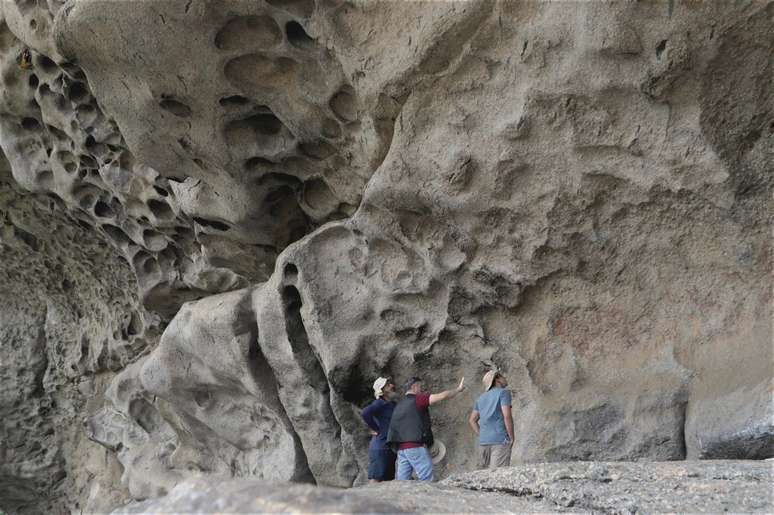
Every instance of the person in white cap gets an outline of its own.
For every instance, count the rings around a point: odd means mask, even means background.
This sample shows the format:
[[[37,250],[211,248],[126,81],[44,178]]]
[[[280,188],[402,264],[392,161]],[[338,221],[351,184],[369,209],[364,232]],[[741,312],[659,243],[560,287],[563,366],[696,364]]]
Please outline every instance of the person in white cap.
[[[395,386],[388,378],[378,377],[373,384],[374,395],[376,399],[363,409],[361,416],[365,423],[371,430],[372,437],[369,446],[369,458],[368,477],[370,483],[394,480],[395,470],[396,454],[386,443],[387,433],[396,403],[392,400],[395,390]]]
[[[506,377],[496,370],[489,370],[482,379],[484,392],[476,401],[469,418],[469,425],[479,437],[479,468],[496,468],[510,465],[511,453],[514,440],[511,396],[510,391],[505,389],[508,385]]]

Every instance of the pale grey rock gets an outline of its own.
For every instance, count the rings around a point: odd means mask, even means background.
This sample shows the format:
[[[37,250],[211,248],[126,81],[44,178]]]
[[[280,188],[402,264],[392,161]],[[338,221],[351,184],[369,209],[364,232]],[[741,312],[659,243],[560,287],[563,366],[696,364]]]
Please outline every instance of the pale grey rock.
[[[767,513],[774,508],[771,489],[772,467],[766,462],[715,461],[711,462],[611,463],[564,463],[528,465],[454,475],[439,483],[401,482],[396,481],[346,490],[250,480],[229,480],[213,476],[190,479],[174,488],[166,497],[133,504],[117,509],[112,513],[205,513],[216,512],[243,513],[311,512],[364,513],[550,513],[562,512],[623,514],[628,513]]]
[[[167,496],[160,499],[131,504],[115,510],[113,514],[148,513],[210,513],[215,512],[240,513],[481,513],[570,512],[575,511],[533,498],[523,499],[504,493],[483,493],[440,485],[417,482],[391,482],[344,490],[327,487],[248,480],[226,480],[216,477],[188,479],[174,488]]]
[[[111,403],[89,420],[89,438],[119,453],[118,458],[124,467],[122,482],[135,499],[153,498],[165,494],[186,477],[206,473],[276,480],[311,481],[305,457],[277,396],[277,385],[272,372],[257,345],[257,331],[249,291],[239,290],[183,305],[178,314],[162,335],[157,347],[147,356],[129,366],[114,379],[104,396]]]
[[[369,385],[377,375],[424,375],[432,391],[448,388],[463,374],[472,386],[487,368],[497,364],[508,375],[514,395],[517,437],[513,462],[768,457],[772,454],[771,198],[774,161],[772,97],[773,1],[729,2],[412,2],[317,0],[118,2],[5,0],[0,6],[0,142],[14,182],[2,194],[3,273],[13,302],[0,309],[4,349],[13,368],[3,372],[3,398],[34,411],[29,426],[8,422],[3,433],[69,431],[34,458],[43,482],[69,471],[45,508],[105,510],[120,497],[159,496],[195,473],[301,479],[342,488],[365,481],[367,434],[357,413],[371,398]],[[474,467],[476,442],[463,423],[478,391],[433,408],[436,432],[449,451],[435,471],[438,478]],[[56,409],[37,410],[38,376],[45,364],[44,392],[57,390]],[[35,484],[20,499],[4,492],[14,507],[37,499]],[[34,307],[16,308],[28,287],[36,290]],[[47,364],[33,350],[47,348]],[[15,469],[5,477],[29,477]]]
[[[440,484],[480,491],[506,493],[522,498],[539,498],[558,507],[568,507],[585,512],[616,513],[713,513],[726,512],[749,513],[767,513],[774,509],[774,494],[771,489],[774,470],[771,464],[761,461],[687,461],[682,462],[630,463],[623,462],[553,463],[528,465],[451,476]]]
[[[0,509],[12,513],[69,513],[65,505],[96,511],[107,511],[128,495],[118,482],[120,467],[111,451],[87,440],[81,421],[104,403],[101,393],[116,371],[127,364],[156,336],[153,319],[138,302],[133,274],[114,248],[69,217],[59,203],[50,197],[20,191],[11,178],[5,159],[0,157],[0,365]]]

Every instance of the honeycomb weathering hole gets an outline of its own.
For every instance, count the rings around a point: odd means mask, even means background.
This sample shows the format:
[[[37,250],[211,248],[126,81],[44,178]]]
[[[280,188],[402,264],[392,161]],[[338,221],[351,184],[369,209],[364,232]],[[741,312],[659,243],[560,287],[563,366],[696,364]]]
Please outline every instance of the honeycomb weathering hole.
[[[250,99],[239,95],[231,95],[233,96],[224,97],[219,100],[219,104],[223,107],[238,107],[250,104]]]
[[[343,88],[332,97],[329,103],[329,105],[334,114],[342,120],[350,122],[356,120],[357,116],[354,95],[350,88]]]
[[[158,251],[162,250],[167,247],[167,242],[165,237],[160,233],[153,230],[148,229],[143,232],[143,241],[146,248],[152,251]]]
[[[270,113],[261,113],[242,119],[233,121],[228,124],[225,129],[225,136],[227,141],[230,146],[238,147],[253,144],[257,142],[261,144],[272,143],[285,126],[277,117]]]
[[[315,43],[313,39],[308,35],[302,25],[295,21],[291,21],[286,24],[285,28],[288,41],[290,44],[298,48],[307,49],[314,47]]]
[[[74,102],[78,102],[86,98],[88,94],[88,90],[86,86],[81,82],[73,82],[68,89],[68,98]]]
[[[162,99],[159,103],[160,107],[176,116],[185,118],[186,117],[190,117],[192,112],[189,106],[181,102],[170,97],[162,97]]]
[[[132,243],[130,239],[123,230],[116,226],[109,224],[105,224],[100,227],[105,233],[114,243],[119,244],[125,244]]]
[[[36,130],[40,127],[40,123],[37,119],[30,117],[26,117],[21,120],[21,125],[23,129],[33,131],[31,130]]]
[[[37,66],[41,69],[46,72],[51,72],[57,69],[56,63],[45,55],[39,55],[37,59]]]
[[[222,50],[237,50],[252,46],[266,47],[275,45],[281,41],[281,32],[276,22],[268,16],[243,16],[229,21],[217,34],[215,38],[215,46]]]
[[[283,125],[281,121],[277,117],[272,114],[258,114],[237,122],[235,125],[248,127],[257,133],[268,135],[277,134],[282,129]]]
[[[335,147],[323,141],[314,141],[312,142],[304,142],[299,145],[299,149],[302,154],[310,158],[317,160],[323,160],[336,153]]]
[[[113,217],[115,213],[109,205],[102,201],[98,201],[94,206],[94,212],[97,217],[104,218],[108,218]]]
[[[277,165],[274,162],[265,158],[257,156],[251,158],[246,161],[244,166],[245,170],[250,171],[254,171],[264,169],[271,169]]]
[[[159,220],[169,220],[175,217],[173,210],[167,203],[160,200],[154,199],[150,199],[148,202],[148,207],[155,218]]]
[[[285,57],[272,59],[260,54],[248,54],[231,60],[225,65],[224,73],[229,82],[236,88],[243,89],[247,87],[263,90],[277,88],[288,87],[296,77],[298,64],[295,60]]]
[[[216,230],[223,231],[228,231],[230,228],[230,226],[224,223],[218,221],[205,219],[198,217],[194,217],[194,221],[203,227],[208,227]]]
[[[285,278],[291,280],[295,280],[298,275],[298,269],[296,265],[292,263],[287,263],[284,268],[284,272]]]
[[[313,179],[304,183],[302,196],[305,203],[311,208],[317,210],[335,210],[339,202],[325,182],[320,179]]]

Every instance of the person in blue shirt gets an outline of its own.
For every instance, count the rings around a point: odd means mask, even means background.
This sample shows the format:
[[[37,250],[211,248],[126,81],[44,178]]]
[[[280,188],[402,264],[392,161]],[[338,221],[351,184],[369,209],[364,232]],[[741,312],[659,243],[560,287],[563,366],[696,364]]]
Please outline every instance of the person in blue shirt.
[[[506,379],[498,370],[490,370],[484,375],[483,380],[484,393],[477,399],[469,418],[469,425],[479,437],[479,468],[496,468],[510,465],[511,453],[514,440],[511,394],[506,388],[508,384]]]
[[[374,394],[376,399],[363,409],[361,416],[365,423],[371,430],[372,437],[369,446],[369,457],[368,478],[371,483],[394,480],[395,476],[396,453],[388,446],[386,441],[391,419],[396,402],[392,400],[395,394],[395,386],[389,378],[379,377],[373,384]]]

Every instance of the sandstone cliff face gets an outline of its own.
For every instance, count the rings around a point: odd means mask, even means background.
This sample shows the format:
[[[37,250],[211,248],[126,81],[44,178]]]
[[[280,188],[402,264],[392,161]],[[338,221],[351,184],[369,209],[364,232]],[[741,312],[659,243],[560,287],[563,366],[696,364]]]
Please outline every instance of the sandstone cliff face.
[[[477,393],[477,378],[493,364],[505,370],[514,392],[518,461],[720,458],[760,458],[774,455],[772,415],[771,199],[774,162],[773,2],[623,2],[574,4],[495,1],[405,3],[314,0],[122,2],[5,0],[0,13],[0,146],[9,164],[0,159],[2,411],[0,506],[10,510],[106,510],[123,500],[160,496],[188,477],[202,473],[347,486],[364,481],[367,436],[358,415],[376,375],[423,375],[433,390],[446,389],[462,374],[473,387],[465,396],[432,409],[437,435],[450,449],[436,475],[473,468],[475,443],[463,422]]]

